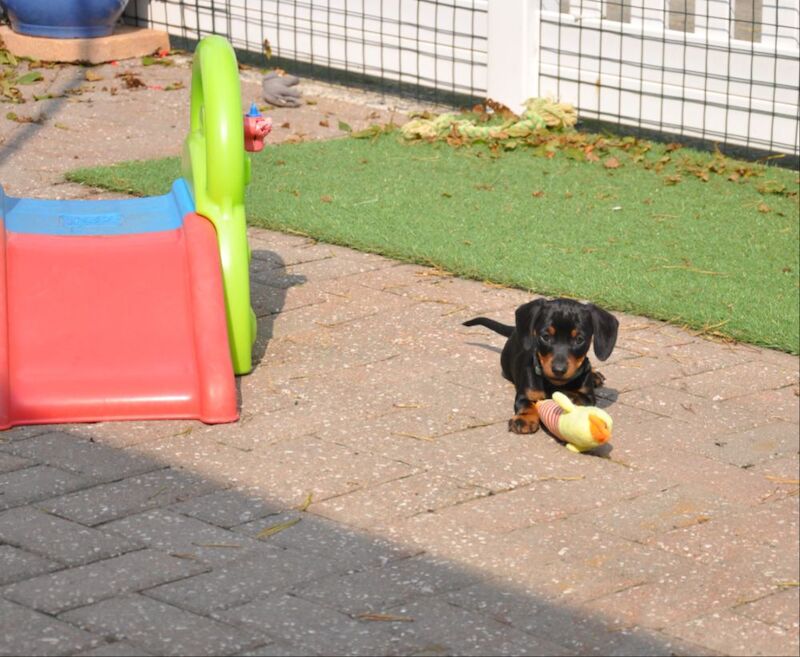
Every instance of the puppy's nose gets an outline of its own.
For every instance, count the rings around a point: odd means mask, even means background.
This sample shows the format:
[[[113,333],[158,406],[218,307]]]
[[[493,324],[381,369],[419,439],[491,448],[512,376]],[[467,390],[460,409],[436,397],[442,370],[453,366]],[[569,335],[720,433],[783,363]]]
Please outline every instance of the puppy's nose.
[[[553,363],[552,368],[553,374],[560,377],[567,373],[567,364]]]

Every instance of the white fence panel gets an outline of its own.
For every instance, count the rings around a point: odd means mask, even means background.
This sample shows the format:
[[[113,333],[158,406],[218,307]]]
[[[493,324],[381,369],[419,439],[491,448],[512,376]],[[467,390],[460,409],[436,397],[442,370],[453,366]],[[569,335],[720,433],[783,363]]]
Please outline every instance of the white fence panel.
[[[213,32],[228,37],[236,47],[259,52],[265,39],[278,57],[415,86],[477,97],[486,95],[518,110],[526,97],[549,94],[576,105],[580,116],[721,142],[796,154],[800,153],[800,88],[800,0],[492,0],[193,0],[131,0],[127,13],[140,23],[151,24],[192,40]]]
[[[288,59],[406,83],[471,95],[484,92],[487,85],[487,0],[456,0],[433,2],[414,0],[327,0],[323,3],[310,0],[289,2],[280,0],[230,0],[224,3],[207,0],[192,4],[178,4],[173,0],[133,0],[128,13],[150,24],[162,25],[186,38],[197,39],[210,32],[226,36],[236,48],[259,49],[266,38],[274,55]]]

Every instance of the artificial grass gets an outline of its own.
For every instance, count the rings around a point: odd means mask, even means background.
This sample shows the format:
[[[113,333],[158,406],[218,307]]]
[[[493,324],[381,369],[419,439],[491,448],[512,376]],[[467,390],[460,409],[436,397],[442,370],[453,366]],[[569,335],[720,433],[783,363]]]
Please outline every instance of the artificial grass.
[[[732,183],[726,176],[712,175],[708,181],[665,169],[646,169],[621,153],[616,166],[572,160],[561,153],[546,158],[525,147],[494,156],[484,147],[453,148],[443,143],[403,143],[395,133],[369,140],[349,138],[274,146],[253,157],[252,180],[248,193],[248,220],[252,225],[305,234],[314,238],[408,261],[437,266],[461,276],[496,282],[545,294],[589,299],[609,309],[635,313],[798,354],[800,303],[798,284],[800,228],[798,220],[797,172],[748,165],[759,177]],[[177,158],[78,170],[69,175],[69,180],[139,195],[164,194],[180,172]],[[654,146],[645,156],[652,163],[664,157],[670,147]],[[685,150],[683,157],[699,161],[712,157]]]

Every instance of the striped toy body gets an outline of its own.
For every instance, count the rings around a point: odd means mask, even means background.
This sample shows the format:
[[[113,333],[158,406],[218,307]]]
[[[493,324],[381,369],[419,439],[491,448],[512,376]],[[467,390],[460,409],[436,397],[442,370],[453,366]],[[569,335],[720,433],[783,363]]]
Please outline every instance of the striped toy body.
[[[564,437],[559,431],[559,422],[564,412],[560,405],[551,399],[547,399],[537,403],[536,406],[539,414],[540,420],[544,425],[553,435],[561,440],[566,441]]]

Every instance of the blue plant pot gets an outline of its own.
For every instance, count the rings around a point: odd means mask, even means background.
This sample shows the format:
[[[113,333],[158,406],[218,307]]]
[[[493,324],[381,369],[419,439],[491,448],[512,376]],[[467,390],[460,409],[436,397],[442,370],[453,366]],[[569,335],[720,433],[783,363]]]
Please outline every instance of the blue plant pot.
[[[122,13],[128,0],[1,0],[0,4],[5,8],[12,28],[17,33],[33,36],[56,38],[78,38],[107,36],[111,34],[117,21]]]

